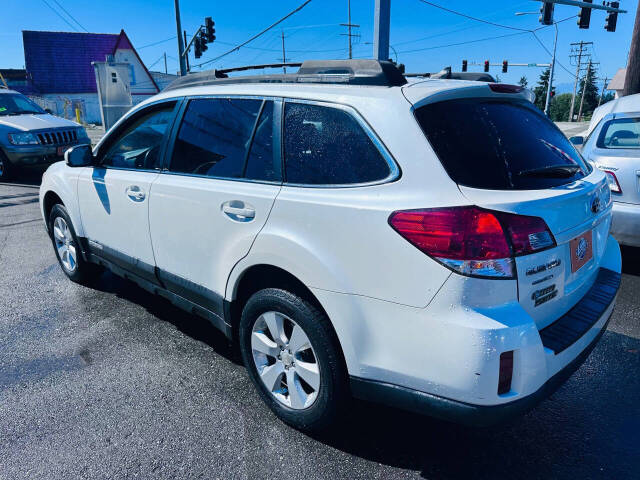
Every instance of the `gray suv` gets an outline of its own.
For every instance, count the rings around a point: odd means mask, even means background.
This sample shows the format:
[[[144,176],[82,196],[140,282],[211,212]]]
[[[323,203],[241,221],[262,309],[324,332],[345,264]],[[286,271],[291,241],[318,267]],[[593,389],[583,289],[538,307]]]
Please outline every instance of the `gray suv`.
[[[5,89],[0,89],[0,181],[6,181],[13,175],[20,166],[49,164],[62,160],[66,149],[76,144],[91,143],[85,130],[80,124],[50,114],[28,98],[16,91]]]

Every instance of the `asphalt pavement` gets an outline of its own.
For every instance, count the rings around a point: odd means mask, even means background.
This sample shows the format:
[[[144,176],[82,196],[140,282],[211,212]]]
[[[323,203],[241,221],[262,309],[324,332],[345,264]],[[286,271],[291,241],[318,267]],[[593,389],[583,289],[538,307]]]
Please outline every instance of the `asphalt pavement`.
[[[261,401],[224,337],[203,319],[186,314],[131,283],[106,273],[92,289],[69,282],[60,270],[38,210],[38,175],[23,180],[27,185],[0,184],[0,479],[71,478],[114,478],[329,479],[425,478],[434,479],[475,478],[640,479],[640,250],[624,249],[624,274],[617,307],[606,333],[585,364],[553,395],[528,414],[507,425],[485,429],[466,428],[359,401],[343,424],[333,435],[312,438],[279,422]]]

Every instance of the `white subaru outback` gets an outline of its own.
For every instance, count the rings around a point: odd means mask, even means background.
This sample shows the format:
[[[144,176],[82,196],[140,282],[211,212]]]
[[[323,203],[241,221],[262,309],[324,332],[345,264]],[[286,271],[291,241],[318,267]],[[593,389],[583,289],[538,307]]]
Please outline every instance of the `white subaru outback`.
[[[40,190],[41,209],[61,268],[72,281],[86,282],[106,268],[208,320],[238,343],[244,363],[261,397],[280,418],[301,429],[321,429],[331,424],[354,396],[465,423],[486,425],[526,411],[560,385],[585,359],[606,328],[620,283],[621,259],[618,243],[610,236],[611,195],[604,173],[589,166],[562,133],[530,103],[531,93],[514,86],[483,82],[421,78],[409,82],[392,63],[372,61],[305,62],[297,74],[220,78],[211,73],[188,76],[132,110],[94,148],[78,146],[66,152],[66,162],[49,167]]]

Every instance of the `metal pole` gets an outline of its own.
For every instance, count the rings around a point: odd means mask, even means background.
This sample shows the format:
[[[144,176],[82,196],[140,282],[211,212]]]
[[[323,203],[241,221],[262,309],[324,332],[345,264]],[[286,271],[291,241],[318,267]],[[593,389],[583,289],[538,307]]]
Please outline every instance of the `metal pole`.
[[[602,101],[605,89],[607,84],[608,78],[609,77],[605,77],[602,89],[601,94],[598,101],[598,107],[600,106]]]
[[[287,63],[287,61],[285,51],[285,39],[283,30],[281,30],[282,48],[282,61],[283,63]],[[283,66],[283,73],[286,74],[286,68],[287,67]]]
[[[555,34],[554,47],[552,59],[548,84],[548,88],[546,97],[545,108],[544,113],[549,117],[549,111],[550,103],[554,74],[556,58],[556,53],[558,33],[558,29],[557,24],[554,24],[555,28]]]
[[[580,122],[582,115],[584,99],[585,94],[587,85],[587,80],[588,82],[591,66],[591,59],[588,64],[586,73],[584,78],[584,82],[582,88],[582,92],[581,99],[578,116],[578,122]]]
[[[164,56],[165,73],[166,74],[168,74],[167,62],[167,58],[166,53],[165,51]]]
[[[580,40],[580,49],[578,55],[578,59],[577,63],[576,74],[573,91],[571,103],[569,117],[569,122],[573,122],[573,116],[575,105],[575,99],[576,95],[579,76],[581,65],[581,60],[583,49],[584,42]]]
[[[390,0],[375,0],[374,29],[374,48],[373,57],[379,60],[388,60],[389,56],[390,19]]]
[[[349,57],[347,58],[352,59],[352,43],[351,38],[352,33],[351,28],[351,15],[350,0],[348,0],[348,53]]]
[[[190,44],[187,43],[187,34],[186,29],[184,32],[183,30],[184,38],[184,44],[188,46],[185,47],[185,52],[184,57],[186,65],[187,72],[190,72],[190,65],[188,53],[188,49],[190,48]]]
[[[181,76],[185,76],[187,73],[186,63],[184,53],[184,47],[181,23],[179,4],[179,0],[174,0],[175,4],[176,26],[177,30],[178,48],[178,55],[180,68],[180,72]]]

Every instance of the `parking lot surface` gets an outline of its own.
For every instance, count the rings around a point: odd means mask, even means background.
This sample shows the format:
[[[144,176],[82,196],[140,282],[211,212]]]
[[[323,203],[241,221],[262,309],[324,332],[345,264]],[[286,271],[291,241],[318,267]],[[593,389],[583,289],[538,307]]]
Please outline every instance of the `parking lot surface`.
[[[466,428],[359,401],[335,434],[314,439],[277,421],[260,399],[224,337],[203,319],[186,314],[125,280],[106,273],[92,289],[69,282],[59,268],[38,209],[37,174],[24,185],[0,184],[0,479],[39,478],[199,478],[303,479],[452,478],[595,478],[640,479],[640,250],[623,249],[624,275],[616,309],[608,329],[588,360],[564,386],[530,413],[507,425],[485,429]]]

